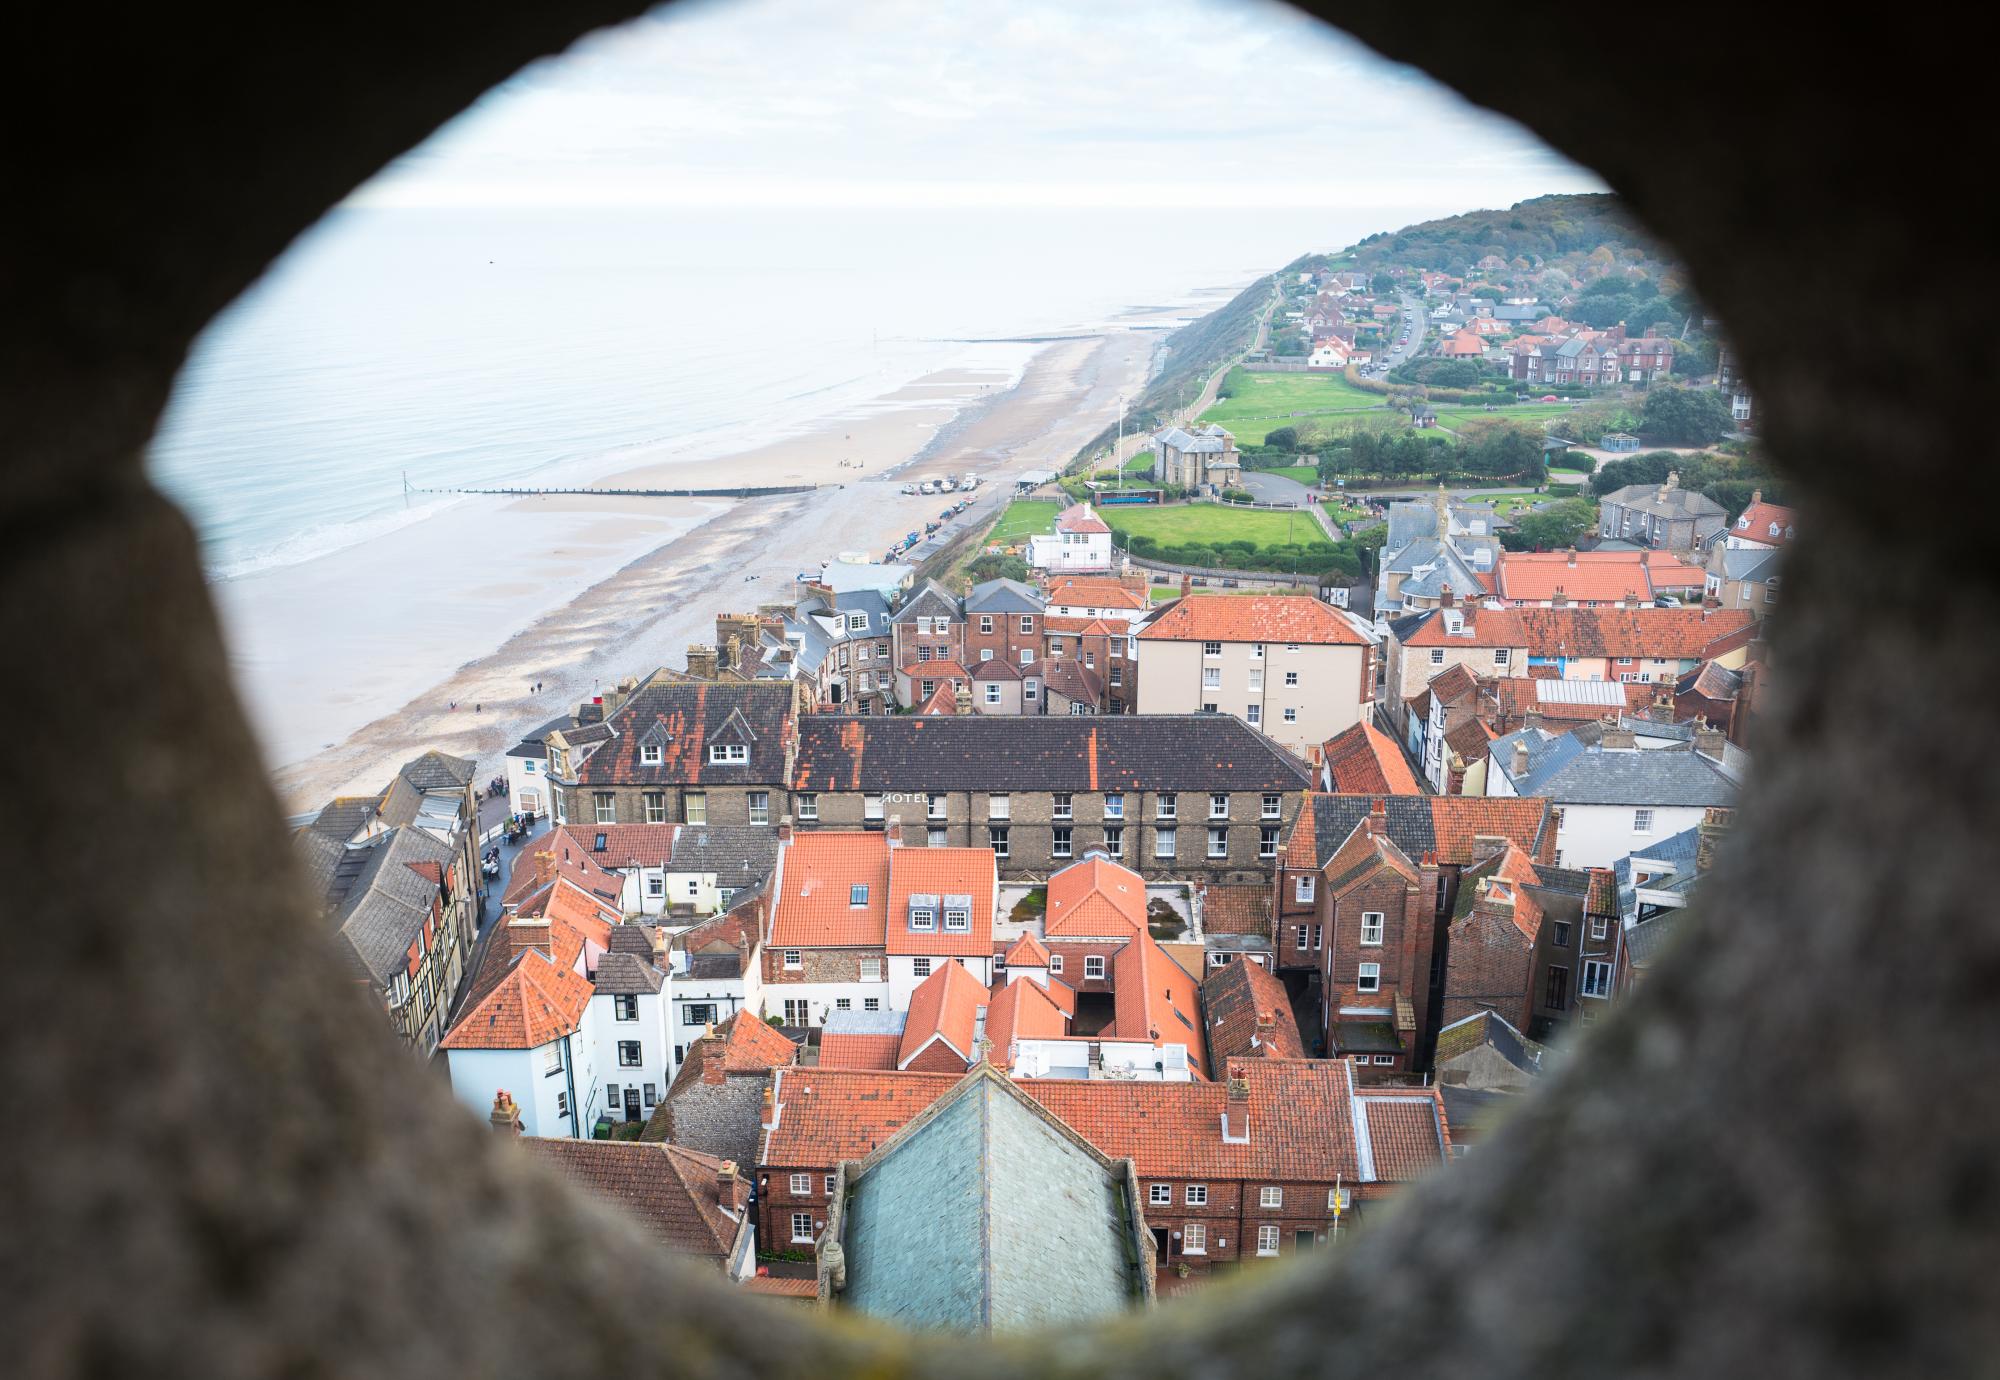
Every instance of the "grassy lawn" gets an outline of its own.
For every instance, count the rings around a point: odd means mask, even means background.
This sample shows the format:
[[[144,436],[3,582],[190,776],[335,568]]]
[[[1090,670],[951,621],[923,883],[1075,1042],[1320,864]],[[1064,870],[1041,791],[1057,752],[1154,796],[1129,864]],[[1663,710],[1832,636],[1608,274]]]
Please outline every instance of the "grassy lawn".
[[[1228,541],[1247,540],[1265,548],[1293,543],[1302,546],[1328,546],[1333,545],[1315,519],[1303,512],[1290,513],[1236,508],[1227,504],[1203,504],[1105,509],[1100,513],[1119,536],[1147,535],[1168,546],[1211,546]]]
[[[1012,545],[1024,543],[1028,536],[1052,531],[1054,519],[1064,505],[1054,500],[1017,499],[1010,503],[988,535],[987,540],[991,544]]]
[[[1523,404],[1498,407],[1490,413],[1480,406],[1448,406],[1437,409],[1439,426],[1455,430],[1471,420],[1488,418],[1537,422],[1550,418],[1567,414],[1570,410],[1565,404]]]
[[[1294,465],[1261,472],[1276,474],[1309,486],[1316,486],[1318,481],[1318,470],[1316,466]]]
[[[1153,467],[1155,459],[1154,452],[1140,452],[1128,460],[1123,467],[1127,474],[1138,473],[1150,473]]]
[[[1235,376],[1238,387],[1234,395],[1211,406],[1199,419],[1201,424],[1219,424],[1236,436],[1239,445],[1261,445],[1270,431],[1297,423],[1292,413],[1320,414],[1365,409],[1382,410],[1383,397],[1353,387],[1337,374],[1327,374],[1239,371]]]

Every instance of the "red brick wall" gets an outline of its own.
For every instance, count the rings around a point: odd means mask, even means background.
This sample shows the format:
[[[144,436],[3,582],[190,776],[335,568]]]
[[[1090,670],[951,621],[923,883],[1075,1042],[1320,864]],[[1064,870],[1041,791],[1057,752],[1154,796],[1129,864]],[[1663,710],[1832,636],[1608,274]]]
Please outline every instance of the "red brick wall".
[[[1061,955],[1063,968],[1058,973],[1051,966],[1051,976],[1058,978],[1077,991],[1085,993],[1111,993],[1114,989],[1113,979],[1116,956],[1123,947],[1123,942],[1110,939],[1097,940],[1071,940],[1049,941],[1045,943],[1052,957]],[[1104,978],[1085,980],[1085,958],[1093,955],[1104,960]]]
[[[1032,650],[1035,660],[1041,660],[1044,646],[1041,615],[993,614],[969,616],[966,629],[964,662],[968,670],[975,669],[981,658],[982,649],[991,650],[993,659],[1020,664],[1020,649]],[[985,634],[980,631],[981,617],[992,617],[994,631]],[[1030,631],[1025,633],[1020,631],[1022,617],[1028,618]]]
[[[794,1212],[810,1211],[814,1214],[815,1233],[824,1226],[829,1200],[825,1190],[825,1177],[833,1171],[833,1165],[807,1167],[772,1168],[760,1166],[758,1241],[760,1249],[771,1251],[799,1249],[812,1253],[814,1248],[791,1240],[791,1217]],[[789,1177],[794,1173],[806,1173],[809,1191],[800,1195],[792,1191]]]
[[[801,950],[802,969],[785,969],[784,964],[784,945],[762,949],[763,977],[767,984],[861,981],[860,961],[865,956],[882,960],[886,974],[885,950],[880,948],[854,948],[850,949],[806,948]],[[773,1004],[782,999],[784,992],[773,993]],[[882,994],[886,1001],[886,985]]]
[[[1329,894],[1322,903],[1326,929],[1322,971],[1330,1024],[1341,1006],[1393,1007],[1395,996],[1408,997],[1415,1010],[1419,1035],[1424,1029],[1429,1006],[1430,956],[1434,941],[1434,885],[1423,872],[1415,885],[1386,865],[1348,888],[1337,897]],[[1360,941],[1363,912],[1380,911],[1384,917],[1382,944],[1363,946]],[[1364,994],[1357,989],[1358,966],[1365,961],[1380,964],[1380,990]]]
[[[968,1066],[966,1059],[953,1052],[949,1045],[941,1041],[933,1041],[915,1056],[906,1067],[910,1071],[938,1073],[964,1073]]]
[[[1494,1010],[1520,1030],[1527,1031],[1531,1013],[1531,982],[1535,974],[1534,949],[1509,918],[1476,910],[1451,928],[1445,992],[1439,1024],[1448,1024],[1485,1009]]]

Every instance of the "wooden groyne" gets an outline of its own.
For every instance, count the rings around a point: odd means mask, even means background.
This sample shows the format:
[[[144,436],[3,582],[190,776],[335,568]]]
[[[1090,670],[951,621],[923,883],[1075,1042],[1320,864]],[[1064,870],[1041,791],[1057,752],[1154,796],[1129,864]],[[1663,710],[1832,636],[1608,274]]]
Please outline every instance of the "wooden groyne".
[[[813,492],[822,486],[814,484],[778,486],[746,486],[726,488],[692,488],[670,489],[589,487],[437,487],[415,486],[406,484],[406,493],[425,494],[482,495],[519,497],[538,496],[575,496],[677,498],[752,498]]]

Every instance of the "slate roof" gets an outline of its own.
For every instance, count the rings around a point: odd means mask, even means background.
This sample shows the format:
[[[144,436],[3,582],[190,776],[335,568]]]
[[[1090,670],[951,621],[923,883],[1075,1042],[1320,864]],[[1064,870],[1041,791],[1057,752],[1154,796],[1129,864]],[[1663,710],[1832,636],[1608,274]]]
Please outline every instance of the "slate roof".
[[[1219,1061],[1241,1056],[1304,1059],[1307,1055],[1282,982],[1259,963],[1248,959],[1234,961],[1212,970],[1202,985],[1202,1002],[1210,1052]],[[1259,1032],[1259,1017],[1267,1015],[1272,1019],[1270,1029]]]
[[[1669,948],[1685,917],[1684,912],[1679,910],[1667,910],[1629,928],[1625,937],[1625,944],[1630,963],[1634,968],[1645,968],[1655,961]]]
[[[1629,919],[1637,914],[1635,858],[1674,864],[1672,875],[1656,875],[1646,885],[1649,890],[1685,891],[1698,877],[1695,868],[1700,838],[1699,825],[1636,850],[1613,863],[1612,870],[1617,887],[1619,914]]]
[[[753,826],[716,826],[683,824],[676,826],[670,858],[672,871],[715,875],[717,887],[737,891],[747,889],[771,874],[776,862],[778,846],[774,830]]]
[[[802,718],[794,789],[806,791],[986,791],[1299,790],[1311,783],[1311,768],[1241,721],[1230,715],[1007,716],[845,716],[818,714]]]
[[[1538,751],[1531,741],[1528,771],[1518,776],[1513,769],[1512,743],[1537,730],[1524,730],[1493,742],[1493,758],[1520,794],[1546,797],[1561,805],[1615,805],[1683,807],[1726,806],[1733,803],[1737,789],[1735,782],[1709,759],[1689,749],[1606,749],[1599,745],[1585,745],[1572,734],[1544,743]]]
[[[1713,500],[1693,490],[1656,484],[1637,484],[1625,486],[1604,496],[1601,502],[1656,517],[1679,519],[1712,517],[1727,520],[1726,510]]]
[[[955,622],[963,619],[958,600],[934,580],[925,580],[909,591],[893,612],[893,620],[898,623],[912,622],[917,617],[946,617]]]
[[[1201,641],[1287,643],[1365,646],[1369,644],[1334,607],[1309,596],[1188,595],[1180,598],[1144,626],[1137,635],[1143,641]]]
[[[1435,1059],[1440,1067],[1483,1046],[1489,1047],[1514,1067],[1527,1074],[1538,1074],[1542,1067],[1525,1040],[1505,1019],[1489,1011],[1480,1011],[1443,1027],[1438,1033]]]
[[[1001,578],[975,585],[964,600],[965,614],[1040,614],[1045,602],[1037,589],[1019,581]]]
[[[1225,452],[1232,437],[1220,426],[1214,424],[1191,433],[1177,426],[1171,426],[1153,436],[1160,445],[1195,454],[1220,454]]]
[[[399,775],[421,791],[462,788],[470,783],[477,768],[477,761],[452,756],[433,749],[405,764],[399,769]]]
[[[648,960],[631,953],[614,951],[600,956],[595,972],[594,988],[596,995],[657,995],[664,984],[665,975]]]
[[[784,781],[787,748],[793,732],[793,691],[786,684],[652,681],[642,687],[606,721],[616,734],[572,769],[579,786],[626,784],[775,784]],[[744,743],[749,753],[745,763],[713,763],[708,760],[711,743]],[[651,764],[641,761],[641,744],[658,744],[662,760]]]
[[[1426,854],[1435,854],[1440,863],[1464,866],[1497,849],[1497,844],[1481,844],[1481,840],[1510,839],[1533,857],[1552,859],[1556,833],[1546,800],[1503,797],[1357,795],[1313,793],[1296,824],[1285,866],[1319,867],[1331,861],[1378,800],[1384,804],[1387,836],[1406,857],[1420,862]]]
[[[575,726],[572,715],[566,714],[553,719],[524,735],[521,741],[507,751],[505,755],[511,757],[542,759],[547,756],[546,739],[550,733]]]
[[[352,839],[378,816],[381,796],[335,797],[304,828],[312,833],[343,843]]]
[[[406,827],[388,830],[355,847],[345,847],[333,835],[306,829],[296,839],[301,858],[346,947],[376,985],[386,987],[397,973],[410,970],[409,954],[441,903],[439,877],[457,858],[451,846],[420,830]]]
[[[602,1201],[672,1250],[708,1259],[719,1266],[727,1264],[742,1226],[719,1206],[721,1160],[676,1145],[529,1137],[518,1142],[529,1154]]]
[[[846,1263],[845,1306],[908,1327],[985,1332],[1086,1322],[1118,1311],[1145,1297],[1151,1281],[1141,1275],[1130,1242],[1137,1212],[1119,1166],[1048,1114],[1012,1081],[984,1066],[960,1080],[860,1166],[851,1177],[841,1240]]]
[[[1724,577],[1733,581],[1767,581],[1781,569],[1785,557],[1784,547],[1770,547],[1718,548]]]

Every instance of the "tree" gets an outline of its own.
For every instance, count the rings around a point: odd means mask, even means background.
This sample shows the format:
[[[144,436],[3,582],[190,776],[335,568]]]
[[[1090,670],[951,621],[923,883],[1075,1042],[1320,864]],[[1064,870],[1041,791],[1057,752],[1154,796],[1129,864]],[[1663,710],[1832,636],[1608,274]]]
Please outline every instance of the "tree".
[[[1579,299],[1568,313],[1569,319],[1597,329],[1606,329],[1619,324],[1625,319],[1630,307],[1629,299],[1621,295],[1606,295],[1598,294]]]
[[[1477,419],[1458,429],[1458,466],[1465,473],[1492,478],[1519,478],[1521,482],[1538,485],[1546,479],[1542,448],[1543,432],[1530,425],[1498,417]]]
[[[1731,432],[1734,425],[1729,406],[1716,390],[1669,387],[1655,387],[1647,394],[1639,432],[1655,445],[1708,446]]]
[[[1370,287],[1372,294],[1379,297],[1393,294],[1396,290],[1396,281],[1391,275],[1385,272],[1375,272],[1370,281]]]
[[[1471,293],[1473,297],[1496,302],[1502,300],[1504,294],[1499,287],[1487,285],[1483,285],[1473,289]]]
[[[1504,545],[1511,550],[1556,550],[1573,546],[1580,537],[1596,526],[1596,511],[1594,505],[1582,499],[1564,499],[1538,512],[1525,513],[1516,519],[1514,531],[1502,533]]]
[[[1269,431],[1264,439],[1266,448],[1282,450],[1288,452],[1297,452],[1299,437],[1296,427],[1286,426]]]
[[[1010,579],[1026,582],[1031,576],[1026,562],[1022,558],[995,553],[980,556],[969,564],[968,573],[975,582],[982,583],[995,579]]]

